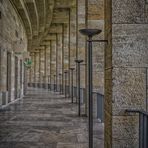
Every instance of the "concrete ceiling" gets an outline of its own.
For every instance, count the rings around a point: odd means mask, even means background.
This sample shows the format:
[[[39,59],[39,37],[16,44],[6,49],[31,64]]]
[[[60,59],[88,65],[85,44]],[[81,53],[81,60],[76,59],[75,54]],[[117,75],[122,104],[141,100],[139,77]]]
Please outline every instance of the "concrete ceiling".
[[[61,24],[66,23],[68,23],[69,12],[68,11],[70,8],[75,6],[75,0],[10,0],[13,5],[20,16],[24,24],[28,40],[28,51],[32,51],[41,47],[39,46],[45,44],[44,40],[50,39],[50,33],[62,33],[61,30]]]

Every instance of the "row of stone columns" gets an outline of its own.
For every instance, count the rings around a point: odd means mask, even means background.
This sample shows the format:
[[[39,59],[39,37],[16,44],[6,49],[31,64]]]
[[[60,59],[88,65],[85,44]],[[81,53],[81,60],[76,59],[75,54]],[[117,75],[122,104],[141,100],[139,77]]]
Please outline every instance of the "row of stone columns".
[[[79,32],[80,29],[85,28],[90,28],[88,27],[94,28],[98,27],[103,30],[103,24],[104,22],[102,21],[103,17],[100,11],[97,8],[97,11],[93,10],[93,6],[100,4],[100,2],[98,1],[84,0],[77,0],[75,1],[76,5],[75,6],[68,10],[69,17],[68,18],[68,25],[66,24],[61,24],[62,29],[62,33],[61,34],[55,33],[54,36],[55,36],[54,40],[49,40],[50,44],[50,63],[48,63],[50,66],[50,73],[49,71],[50,79],[50,84],[52,84],[55,77],[56,79],[56,85],[57,83],[59,74],[61,73],[62,75],[62,84],[67,83],[70,87],[70,74],[69,69],[75,67],[76,65],[76,68],[74,80],[74,86],[77,86],[78,80],[77,70],[78,68],[75,63],[75,59],[80,59],[84,60],[84,63],[82,67],[81,65],[81,86],[79,87],[85,88],[85,101],[85,114],[88,114],[88,110],[87,93],[86,88],[88,87],[87,78],[87,63],[86,42],[86,38],[82,36]],[[102,52],[103,46],[96,44],[95,43],[95,48],[92,49],[96,50],[93,53],[93,66],[94,70],[93,75],[94,76],[93,83],[95,87],[94,88],[98,90],[99,88],[100,93],[103,94],[103,89],[104,85],[102,80],[104,75],[103,70],[103,51]],[[59,45],[58,38],[62,37],[61,38],[61,45],[62,53],[61,51],[62,58],[60,61],[59,54],[59,48],[58,43]],[[47,66],[45,66],[47,62],[47,61],[46,57],[44,63],[45,69],[43,73],[44,76],[47,76],[46,71]],[[68,76],[64,83],[64,71],[68,69]],[[103,38],[103,33],[102,33],[100,38],[104,39]],[[53,33],[49,35],[53,36]],[[97,99],[94,103],[96,104]],[[103,4],[101,2],[102,6],[103,8]],[[101,72],[100,70],[99,72],[100,68],[101,66]],[[43,49],[46,50],[46,47]],[[99,57],[99,60],[96,58]],[[95,16],[94,18],[94,14],[95,12]],[[40,74],[41,76],[41,72],[40,70]],[[69,92],[70,94],[70,90],[69,88]],[[89,9],[89,14],[88,12]],[[100,80],[99,78],[100,75]]]
[[[89,0],[76,0],[75,5],[71,8],[67,10],[68,18],[67,16],[68,21],[67,25],[66,23],[61,24],[62,29],[62,33],[51,33],[48,35],[52,36],[56,36],[50,40],[46,41],[51,45],[45,45],[43,51],[41,52],[40,50],[40,57],[41,59],[39,61],[40,69],[39,73],[40,77],[40,83],[45,81],[45,79],[47,83],[47,76],[51,75],[50,76],[50,83],[53,78],[53,75],[56,75],[56,81],[57,83],[57,78],[59,73],[62,73],[62,83],[64,83],[63,78],[64,70],[69,70],[70,68],[75,66],[75,59],[83,59],[84,61],[84,66],[82,67],[81,82],[81,87],[83,88],[87,88],[87,64],[86,43],[86,38],[83,37],[79,32],[80,29],[90,27],[98,27],[103,30],[103,6],[103,2],[97,1],[93,2]],[[93,60],[94,73],[93,71],[94,80],[93,78],[94,89],[98,91],[98,88],[101,94],[103,94],[103,87],[104,89],[103,78],[104,75],[103,70],[103,56],[104,52],[102,51],[103,47],[97,44],[94,45]],[[50,57],[43,56],[43,52],[46,53],[47,51],[47,47],[50,48]],[[99,6],[97,5],[101,4],[101,9],[99,10],[93,9],[95,5]],[[85,100],[85,112],[87,115],[87,100],[86,98]],[[70,87],[70,72],[68,75],[68,83],[67,83]],[[76,86],[77,80],[77,76],[75,77],[74,78],[74,86]],[[52,61],[47,63],[47,59],[48,58]],[[33,63],[32,67],[36,63],[33,58]],[[48,67],[50,67],[50,72],[47,72]],[[103,38],[103,31],[102,33],[100,38]],[[87,93],[85,90],[85,99],[87,95]],[[36,73],[35,69],[31,72]],[[75,71],[75,76],[77,72],[78,71]],[[45,77],[44,81],[42,77]],[[60,52],[59,53],[60,49],[61,48],[61,53]],[[61,46],[62,47],[58,46],[61,44]],[[61,56],[62,57],[58,56],[61,54]],[[59,39],[60,41],[61,43],[59,43]],[[96,58],[99,57],[99,59]]]

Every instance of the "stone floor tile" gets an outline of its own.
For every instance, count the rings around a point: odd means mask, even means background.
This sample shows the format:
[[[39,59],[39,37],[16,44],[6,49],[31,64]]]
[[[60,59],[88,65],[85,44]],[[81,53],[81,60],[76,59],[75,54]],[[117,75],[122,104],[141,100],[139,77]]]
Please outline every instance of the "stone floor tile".
[[[46,91],[48,90],[29,88],[27,95],[23,99],[16,102],[3,110],[0,110],[0,148],[88,148],[88,118],[84,117],[78,117],[77,108],[77,104],[71,104],[71,98],[65,98],[57,93]],[[94,148],[103,148],[104,135],[103,130],[103,124],[99,123],[95,119],[94,128]]]

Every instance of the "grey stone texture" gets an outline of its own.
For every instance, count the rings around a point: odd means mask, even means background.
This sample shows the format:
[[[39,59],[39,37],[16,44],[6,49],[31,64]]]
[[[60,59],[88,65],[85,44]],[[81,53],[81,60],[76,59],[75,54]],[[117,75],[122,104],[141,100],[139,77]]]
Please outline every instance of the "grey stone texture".
[[[148,32],[147,17],[148,17],[146,9],[147,5],[146,1],[142,0],[142,1],[133,0],[129,1],[123,0],[115,0],[111,1],[107,0],[105,2],[105,36],[109,41],[108,45],[106,45],[105,54],[105,147],[108,148],[112,147],[115,148],[123,147],[130,148],[138,148],[138,132],[138,116],[125,114],[125,109],[135,109],[146,110],[147,104],[146,88],[147,82],[146,83],[147,73],[147,48],[148,42],[147,38]]]
[[[105,148],[123,148],[137,148],[138,144],[138,119],[137,115],[130,115],[125,113],[125,109],[141,109],[146,110],[148,105],[146,88],[148,82],[146,82],[147,77],[148,60],[147,58],[148,52],[147,48],[148,44],[148,0],[142,0],[76,0],[47,0],[46,4],[41,0],[35,1],[31,0],[27,1],[12,1],[13,5],[7,0],[2,0],[0,3],[0,108],[5,106],[23,96],[23,88],[26,87],[27,82],[36,83],[47,83],[49,74],[51,83],[53,83],[53,75],[61,72],[64,77],[64,71],[71,67],[75,67],[75,58],[83,59],[85,64],[81,66],[81,87],[87,87],[87,70],[86,38],[81,35],[78,30],[84,28],[95,28],[102,29],[102,33],[93,39],[107,39],[109,44],[99,43],[93,43],[93,88],[100,93],[105,95],[104,105],[105,123]],[[65,118],[63,123],[63,116],[58,116],[60,121],[56,123],[56,127],[61,127],[62,133],[58,134],[54,131],[60,128],[54,128],[53,133],[49,133],[45,130],[39,131],[29,129],[31,132],[22,129],[18,132],[14,132],[12,127],[22,125],[28,126],[39,125],[54,126],[55,117],[51,123],[38,121],[34,122],[30,121],[25,113],[27,112],[29,101],[32,99],[30,111],[33,111],[33,116],[37,116],[37,118],[42,119],[39,114],[34,115],[34,111],[44,113],[43,107],[50,107],[50,115],[44,115],[53,118],[54,113],[51,106],[45,105],[48,101],[42,105],[41,97],[34,102],[30,94],[27,104],[19,103],[24,107],[15,112],[15,108],[17,104],[9,106],[13,108],[8,116],[2,116],[1,121],[6,124],[6,132],[2,131],[6,141],[2,142],[2,146],[7,147],[14,145],[14,147],[23,147],[31,145],[34,147],[56,147],[60,148],[69,147],[87,147],[87,137],[85,134],[86,131],[79,131],[80,129],[66,129],[66,132],[62,130],[64,126],[67,127],[77,123],[77,126],[87,126],[76,119],[72,119],[72,122],[68,122],[71,118],[68,112],[70,108],[63,110],[57,105],[57,114],[62,112]],[[32,58],[32,65],[30,69],[26,69],[27,78],[23,79],[23,73],[24,65],[20,66],[21,61],[24,62],[25,58]],[[13,135],[17,139],[20,135],[21,130],[25,131],[24,132],[23,138],[18,142],[12,140]],[[16,114],[23,109],[24,122],[20,121],[23,119]],[[42,142],[36,143],[44,131],[43,138],[45,145]],[[95,136],[94,141],[100,146],[100,140]],[[74,73],[74,84],[76,87],[76,70]],[[87,113],[87,98],[85,101],[85,113]],[[57,47],[56,44],[56,32],[58,35]],[[31,54],[26,56],[27,49]],[[8,125],[11,125],[9,131],[7,131]],[[69,22],[69,9],[70,11],[70,25]],[[13,118],[9,120],[4,120],[9,117]],[[9,115],[15,113],[16,117]],[[32,94],[34,99],[37,94]],[[64,26],[64,32],[62,32],[62,26]],[[9,58],[8,53],[12,56]],[[74,114],[74,110],[70,110]],[[96,105],[96,100],[93,104]],[[52,132],[52,127],[49,128]],[[25,84],[21,83],[22,80]],[[28,140],[28,143],[24,142]]]
[[[72,104],[69,98],[65,99],[64,96],[60,96],[57,94],[44,89],[36,89],[30,88],[27,92],[26,96],[21,100],[11,105],[4,111],[0,112],[0,148],[33,148],[31,147],[39,148],[45,147],[52,148],[88,148],[88,134],[87,117],[81,117],[81,118],[77,116],[77,104]],[[94,131],[95,129],[94,138],[94,148],[99,148],[97,147],[103,148],[103,125],[94,120]]]
[[[23,64],[21,68],[20,64],[20,60],[24,60],[24,53],[27,52],[27,39],[26,34],[22,21],[13,7],[9,0],[5,0],[0,2],[0,10],[1,14],[0,23],[0,90],[2,94],[6,94],[7,95],[3,95],[0,102],[2,102],[2,99],[5,100],[4,106],[18,98],[20,98],[22,95],[23,90],[22,83],[21,84],[23,77],[19,75],[23,75],[24,74],[20,72],[23,71]],[[19,58],[17,63],[16,63],[15,57]],[[17,66],[17,72],[16,70],[15,66],[16,68]],[[18,87],[16,89],[15,85],[16,86]]]
[[[93,43],[93,89],[97,91],[102,94],[104,94],[104,43]],[[88,8],[87,13],[87,28],[92,28],[101,29],[102,31],[102,33],[92,38],[95,39],[104,39],[104,4],[103,0],[88,0],[88,3],[86,4]]]

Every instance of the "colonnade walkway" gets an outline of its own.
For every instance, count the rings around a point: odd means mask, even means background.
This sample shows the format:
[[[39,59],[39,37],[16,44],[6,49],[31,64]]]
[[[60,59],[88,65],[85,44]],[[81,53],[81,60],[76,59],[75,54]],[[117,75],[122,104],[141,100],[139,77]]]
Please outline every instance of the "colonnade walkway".
[[[77,104],[72,104],[70,98],[65,98],[64,96],[42,89],[29,88],[26,96],[22,99],[12,104],[8,107],[0,111],[0,148],[88,148],[88,122],[86,117],[78,117],[77,112]],[[94,148],[103,148],[103,125],[96,122],[94,126]]]

